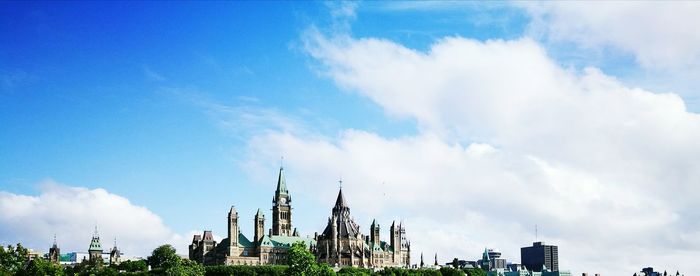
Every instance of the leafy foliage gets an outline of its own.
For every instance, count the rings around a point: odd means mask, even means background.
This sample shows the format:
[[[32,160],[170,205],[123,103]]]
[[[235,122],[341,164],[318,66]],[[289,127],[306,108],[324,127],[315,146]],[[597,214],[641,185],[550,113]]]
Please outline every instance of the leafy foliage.
[[[148,267],[148,266],[145,260],[136,260],[134,261],[130,260],[126,260],[128,261],[121,262],[117,267],[118,270],[128,272],[134,272],[147,271]]]
[[[220,265],[215,266],[205,266],[205,275],[209,276],[240,275],[263,275],[280,276],[287,275],[287,266],[274,265],[252,266],[244,266],[240,265],[234,266]]]
[[[172,267],[179,266],[181,258],[176,254],[176,249],[172,245],[166,244],[167,245],[162,245],[153,250],[151,255],[148,259],[148,263],[150,264],[152,268],[162,268],[166,270]]]
[[[52,263],[46,260],[38,258],[29,262],[26,267],[18,271],[16,275],[20,276],[27,275],[27,276],[32,275],[45,275],[60,276],[65,275],[63,268],[58,264]]]
[[[465,268],[464,271],[468,276],[486,276],[487,274],[485,271],[480,268]]]
[[[24,267],[28,260],[28,250],[18,243],[16,246],[9,245],[5,248],[0,245],[0,275],[15,274],[21,270]]]
[[[357,268],[351,267],[342,267],[336,274],[336,275],[359,276],[367,276],[372,275],[372,271],[368,269]]]
[[[439,270],[442,276],[464,276],[465,274],[465,272],[461,270],[453,268],[454,267],[443,267]]]

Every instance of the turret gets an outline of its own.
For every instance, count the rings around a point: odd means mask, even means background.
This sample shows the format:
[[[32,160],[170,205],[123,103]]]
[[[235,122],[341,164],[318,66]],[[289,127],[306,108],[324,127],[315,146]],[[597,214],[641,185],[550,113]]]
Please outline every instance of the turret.
[[[332,254],[337,254],[340,250],[338,243],[338,236],[337,221],[337,217],[333,214],[331,221],[331,235],[332,237],[331,242],[332,242],[331,246],[331,250]]]
[[[49,250],[49,255],[48,253],[49,260],[50,262],[55,263],[59,263],[60,261],[60,249],[57,244],[56,239],[56,235],[54,235],[54,239],[52,247]]]
[[[117,265],[120,263],[120,259],[121,253],[117,247],[116,239],[115,237],[114,244],[114,245],[110,252],[110,262],[109,260],[110,265]]]
[[[228,256],[238,256],[239,236],[239,232],[240,232],[238,224],[238,214],[234,206],[232,206],[228,214],[228,239],[229,243],[228,245],[229,249]]]
[[[102,260],[102,256],[103,250],[102,251],[99,235],[97,230],[97,226],[95,226],[95,231],[91,240],[91,241],[88,252],[89,252],[89,260],[93,262]]]
[[[393,221],[390,230],[391,235],[390,240],[390,245],[393,251],[392,256],[392,261],[394,262],[398,262],[398,260],[401,248],[400,241],[400,235],[399,237],[400,232],[398,227],[396,226],[395,221]]]
[[[380,228],[379,224],[376,223],[376,219],[375,221],[374,219],[370,227],[370,233],[371,231],[370,238],[370,242],[374,244],[379,244],[380,242]]]
[[[259,208],[254,218],[254,228],[255,230],[254,235],[255,243],[259,243],[262,238],[263,238],[264,234],[264,219],[265,221],[264,215]]]
[[[421,257],[420,264],[420,268],[423,268],[424,267],[423,252],[421,252],[421,254],[420,259]]]

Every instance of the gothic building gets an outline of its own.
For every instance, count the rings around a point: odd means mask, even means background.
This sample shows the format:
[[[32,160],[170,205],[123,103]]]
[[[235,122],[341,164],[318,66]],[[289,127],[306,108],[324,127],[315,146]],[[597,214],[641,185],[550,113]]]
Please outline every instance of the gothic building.
[[[313,251],[315,244],[315,239],[301,237],[296,229],[292,227],[292,216],[291,197],[287,188],[283,168],[280,167],[276,190],[272,200],[272,226],[266,236],[264,231],[265,217],[259,208],[253,219],[254,232],[252,241],[240,232],[238,211],[232,206],[228,214],[228,235],[219,244],[213,239],[212,231],[204,231],[203,235],[195,235],[189,249],[189,259],[205,264],[259,265],[264,264],[287,264],[286,253],[293,243],[302,241]]]
[[[102,255],[103,251],[101,247],[100,238],[97,231],[97,227],[95,227],[95,231],[90,244],[88,252],[89,254],[89,260],[92,261],[102,260]]]
[[[379,268],[389,266],[399,266],[408,267],[410,263],[410,244],[407,240],[405,230],[401,224],[391,223],[389,242],[380,241],[380,226],[375,222],[371,224],[369,237],[360,233],[360,227],[350,215],[350,210],[340,190],[327,225],[322,234],[312,237],[300,237],[297,229],[292,226],[292,200],[286,185],[283,168],[280,168],[275,193],[272,200],[272,226],[266,235],[264,230],[265,218],[259,208],[253,219],[254,232],[252,241],[239,231],[239,214],[233,205],[228,214],[228,235],[220,243],[215,242],[212,231],[204,231],[203,235],[195,235],[189,247],[189,258],[203,264],[253,265],[276,264],[287,264],[286,252],[294,242],[303,241],[316,256],[318,262],[328,263],[333,266],[347,266]]]
[[[114,243],[114,247],[111,249],[110,254],[109,261],[110,265],[116,265],[120,264],[121,260],[121,253],[119,249],[117,248],[116,239],[115,239]]]
[[[317,258],[319,262],[324,262],[334,266],[348,266],[372,268],[393,267],[410,267],[410,242],[407,241],[405,229],[400,223],[398,227],[394,221],[390,228],[390,239],[388,243],[380,240],[380,226],[374,220],[370,228],[370,236],[364,236],[360,231],[360,227],[350,215],[350,209],[343,195],[341,188],[326,227],[322,234],[317,237]]]
[[[52,247],[49,250],[48,256],[48,260],[53,263],[59,263],[60,261],[60,249],[57,244],[56,237],[54,234],[54,239]]]

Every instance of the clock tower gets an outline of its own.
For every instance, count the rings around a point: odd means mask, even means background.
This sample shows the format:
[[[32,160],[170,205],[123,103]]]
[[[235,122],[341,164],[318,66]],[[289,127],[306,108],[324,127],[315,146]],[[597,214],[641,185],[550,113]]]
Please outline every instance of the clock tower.
[[[286,181],[284,175],[283,167],[280,167],[277,186],[272,202],[273,203],[272,210],[273,219],[272,228],[272,235],[285,236],[292,236],[292,219],[291,196],[290,196],[286,186]]]

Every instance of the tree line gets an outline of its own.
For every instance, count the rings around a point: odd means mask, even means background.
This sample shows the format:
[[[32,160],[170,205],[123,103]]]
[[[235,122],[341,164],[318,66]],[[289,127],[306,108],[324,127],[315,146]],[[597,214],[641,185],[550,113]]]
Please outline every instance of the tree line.
[[[156,248],[146,260],[128,260],[116,265],[104,264],[101,258],[94,260],[85,260],[77,265],[65,267],[42,258],[28,259],[29,251],[20,244],[14,246],[0,247],[0,276],[17,275],[21,276],[28,275],[77,276],[90,275],[101,276],[122,275],[165,276],[217,276],[221,275],[252,276],[264,275],[279,276],[331,276],[335,275],[354,276],[372,276],[376,275],[391,276],[486,276],[485,272],[480,269],[461,269],[449,267],[445,267],[438,269],[422,269],[386,268],[376,272],[368,269],[345,267],[336,272],[328,265],[317,263],[315,257],[307,248],[303,242],[299,242],[292,245],[287,254],[288,260],[288,265],[234,266],[221,265],[211,266],[206,266],[178,256],[174,247],[170,245],[163,245]]]

